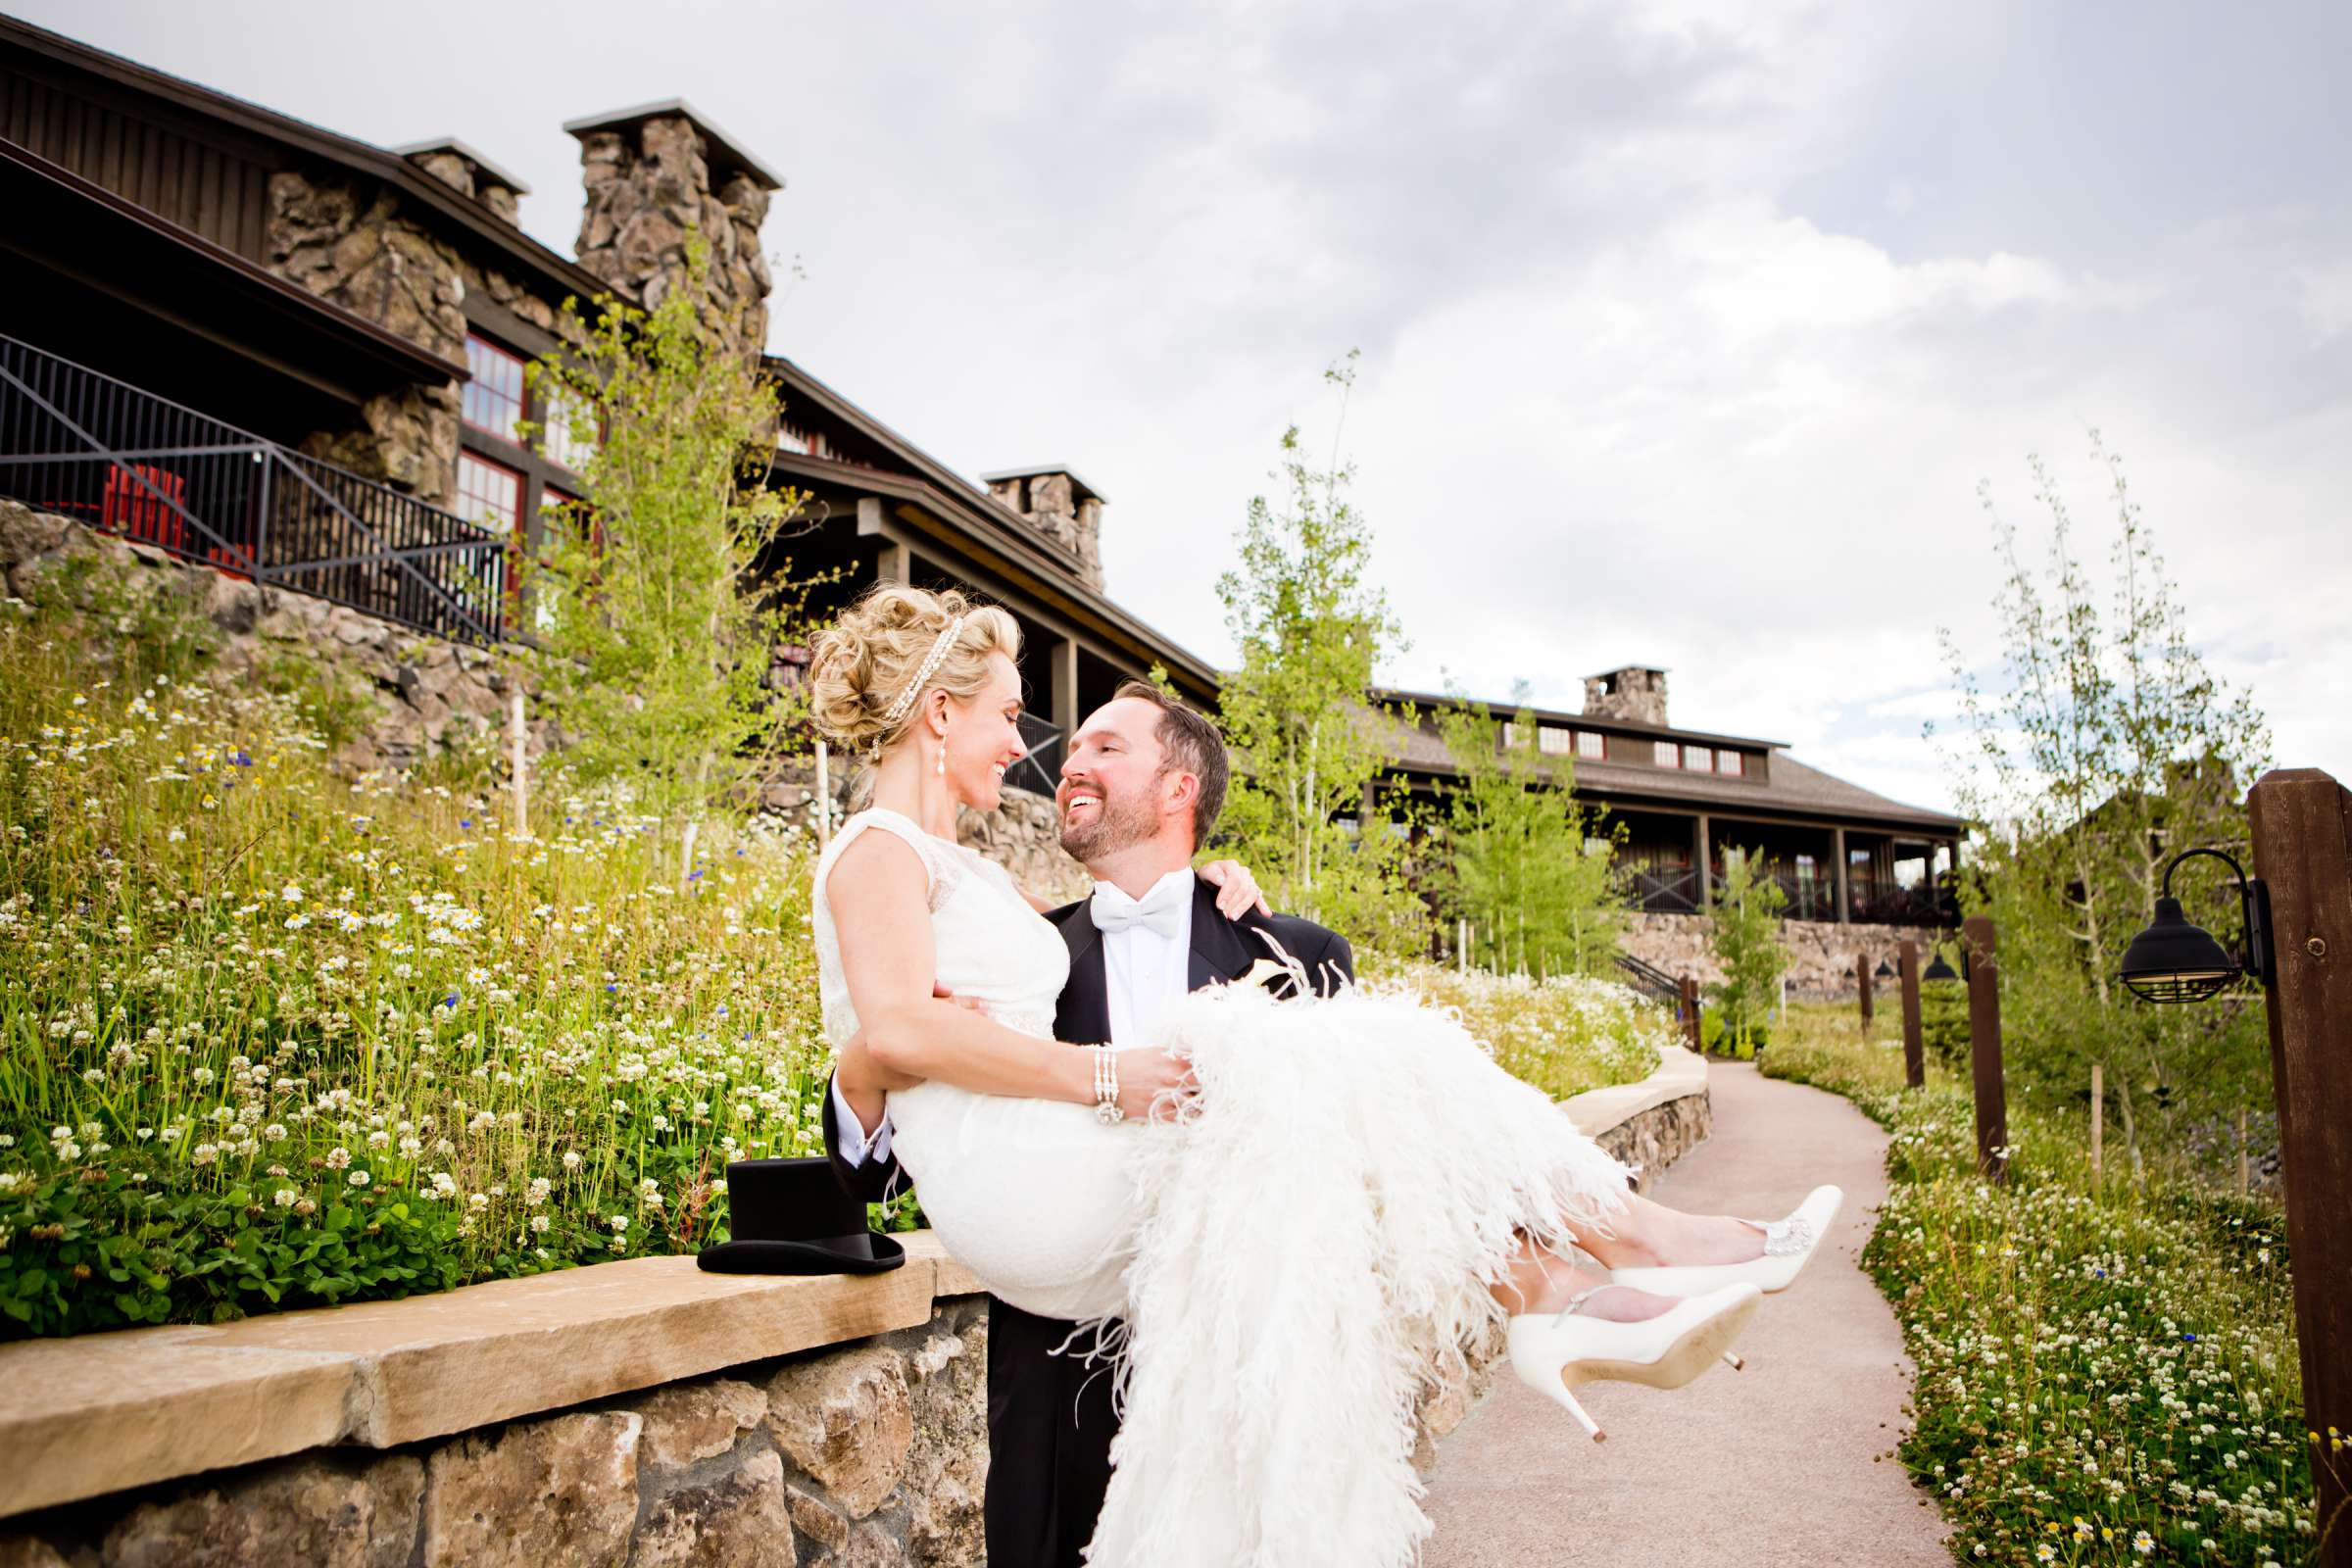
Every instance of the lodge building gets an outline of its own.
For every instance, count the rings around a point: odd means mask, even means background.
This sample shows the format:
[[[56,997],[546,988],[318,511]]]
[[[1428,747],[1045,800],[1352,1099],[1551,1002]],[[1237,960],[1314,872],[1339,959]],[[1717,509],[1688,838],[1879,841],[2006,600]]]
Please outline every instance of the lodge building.
[[[692,106],[674,99],[573,120],[588,200],[574,256],[558,255],[517,226],[522,182],[482,152],[447,136],[378,148],[3,16],[0,23],[0,495],[235,574],[318,597],[436,636],[492,644],[515,632],[510,560],[535,546],[549,506],[576,495],[580,460],[565,416],[526,384],[524,363],[564,346],[565,300],[655,300],[681,271],[690,228],[710,243],[716,309],[745,347],[760,349],[783,396],[770,478],[805,497],[795,572],[840,572],[832,603],[878,579],[968,586],[1006,608],[1023,626],[1033,759],[1016,782],[1048,790],[1062,736],[1122,679],[1159,667],[1188,699],[1214,706],[1216,668],[1122,609],[1105,591],[1099,543],[1107,498],[1065,464],[1026,465],[967,480],[787,356],[766,352],[768,277],[760,231],[783,177]],[[1705,910],[1726,852],[1758,849],[1772,858],[1798,920],[1939,921],[1964,823],[1887,800],[1800,763],[1774,742],[1672,727],[1661,670],[1630,666],[1590,680],[1582,712],[1535,711],[1542,751],[1574,759],[1577,789],[1622,820],[1643,908],[1664,914]],[[1391,722],[1393,764],[1405,789],[1439,792],[1452,770],[1428,710],[1443,699],[1376,693],[1390,710],[1419,704],[1420,723]]]

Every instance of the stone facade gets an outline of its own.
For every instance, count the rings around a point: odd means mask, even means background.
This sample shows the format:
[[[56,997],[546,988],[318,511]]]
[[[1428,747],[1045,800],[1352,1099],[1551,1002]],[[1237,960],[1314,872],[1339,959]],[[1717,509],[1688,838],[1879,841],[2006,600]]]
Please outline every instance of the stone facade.
[[[1924,967],[1937,941],[1950,938],[1950,932],[1929,927],[1783,920],[1780,940],[1791,957],[1787,976],[1789,996],[1812,1000],[1844,1000],[1856,996],[1854,962],[1857,956],[1867,956],[1874,970],[1881,958],[1892,966],[1898,944],[1906,940],[1918,943]],[[1677,976],[1691,975],[1707,986],[1721,981],[1723,975],[1712,949],[1713,919],[1706,915],[1640,913],[1634,916],[1624,936],[1623,951]],[[1882,990],[1892,987],[1893,981],[1881,981]]]
[[[480,266],[403,210],[400,195],[386,188],[368,189],[356,182],[281,172],[271,176],[267,233],[269,266],[285,278],[457,365],[465,363],[467,326],[464,304],[476,291],[550,333],[564,332],[561,310],[497,270]],[[461,393],[455,380],[438,386],[415,387],[369,399],[354,428],[317,432],[303,442],[303,451],[438,505],[450,505],[459,447]]]
[[[1664,727],[1667,723],[1667,671],[1643,666],[1628,666],[1587,679],[1584,709],[1586,714]]]
[[[985,1561],[981,1506],[988,1461],[985,1421],[986,1298],[944,1298],[927,1325],[380,1453],[326,1449],[21,1517],[0,1528],[0,1565],[69,1563],[107,1568],[535,1568],[545,1565],[621,1568],[946,1568]]]
[[[749,173],[735,171],[713,191],[705,137],[683,114],[651,117],[625,129],[594,130],[582,137],[583,181],[588,195],[575,252],[581,266],[611,285],[616,293],[651,308],[659,304],[685,265],[687,231],[696,229],[709,245],[713,305],[742,348],[756,353],[765,342],[770,270],[760,247],[760,229],[768,210],[769,191]]]
[[[1103,501],[1067,471],[1047,470],[1031,474],[997,475],[987,481],[992,497],[1026,519],[1037,530],[1076,559],[1078,575],[1099,592],[1104,585],[1100,547]]]

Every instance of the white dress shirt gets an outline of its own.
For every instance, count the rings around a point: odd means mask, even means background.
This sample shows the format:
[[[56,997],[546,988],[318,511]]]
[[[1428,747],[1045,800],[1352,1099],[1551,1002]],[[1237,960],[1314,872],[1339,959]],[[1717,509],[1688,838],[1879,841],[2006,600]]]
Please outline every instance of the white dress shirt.
[[[1124,1050],[1152,1045],[1166,1007],[1189,991],[1191,925],[1196,886],[1195,873],[1188,867],[1168,872],[1137,901],[1109,883],[1097,882],[1092,903],[1103,952],[1110,1043]],[[836,1146],[843,1160],[854,1168],[888,1157],[892,1128],[888,1113],[869,1137],[841,1090],[836,1076],[832,1089],[837,1133]]]

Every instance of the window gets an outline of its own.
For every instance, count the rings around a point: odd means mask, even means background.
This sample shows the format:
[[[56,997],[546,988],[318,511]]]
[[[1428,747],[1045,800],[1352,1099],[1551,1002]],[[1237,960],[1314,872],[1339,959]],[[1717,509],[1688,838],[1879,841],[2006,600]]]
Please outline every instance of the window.
[[[544,456],[550,461],[575,473],[582,472],[599,445],[594,414],[572,392],[560,388],[550,388],[544,401],[541,444]],[[585,434],[575,434],[575,421],[585,423]]]
[[[1710,748],[1690,746],[1684,748],[1683,764],[1686,769],[1700,771],[1712,771],[1714,766],[1714,755]]]
[[[1505,720],[1500,725],[1500,745],[1505,752],[1518,746],[1518,727],[1515,722]]]
[[[1540,752],[1549,755],[1567,755],[1571,752],[1574,738],[1571,731],[1541,725],[1538,731]]]
[[[461,452],[458,466],[457,512],[467,520],[496,533],[515,532],[521,516],[522,475],[466,452]]]
[[[1743,754],[1728,750],[1718,751],[1716,766],[1719,774],[1734,777],[1742,776],[1744,771],[1744,762]]]
[[[1584,759],[1600,760],[1606,757],[1606,737],[1597,732],[1581,731],[1576,733],[1576,755]]]
[[[1800,853],[1795,858],[1795,875],[1799,885],[1811,885],[1817,878],[1817,860],[1812,855]]]
[[[524,364],[519,357],[470,332],[466,344],[466,363],[471,378],[464,389],[462,409],[465,423],[503,439],[519,443],[517,427],[525,413]]]
[[[812,457],[823,458],[827,456],[823,439],[819,434],[802,429],[785,420],[778,420],[776,442],[779,450],[801,453]]]
[[[1663,767],[1675,767],[1680,765],[1680,749],[1676,743],[1660,741],[1654,743],[1654,759],[1656,765]]]

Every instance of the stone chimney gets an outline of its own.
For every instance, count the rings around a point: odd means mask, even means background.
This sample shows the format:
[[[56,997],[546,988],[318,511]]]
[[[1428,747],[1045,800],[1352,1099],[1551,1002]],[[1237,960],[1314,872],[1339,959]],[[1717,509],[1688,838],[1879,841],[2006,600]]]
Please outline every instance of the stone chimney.
[[[442,138],[404,145],[390,150],[464,195],[474,200],[511,224],[518,224],[517,197],[530,192],[527,185],[457,138]]]
[[[709,244],[715,304],[739,345],[752,353],[763,348],[771,275],[759,239],[770,197],[785,181],[685,101],[673,99],[569,122],[563,128],[580,140],[587,200],[576,249],[578,262],[621,296],[650,309],[659,304],[684,268],[686,231],[696,228]]]
[[[1079,577],[1098,591],[1104,587],[1099,545],[1104,499],[1066,466],[1055,465],[995,472],[981,475],[993,498],[1027,520],[1039,532],[1075,560]]]
[[[1668,726],[1666,670],[1648,666],[1626,666],[1586,678],[1585,714],[1661,727]]]

